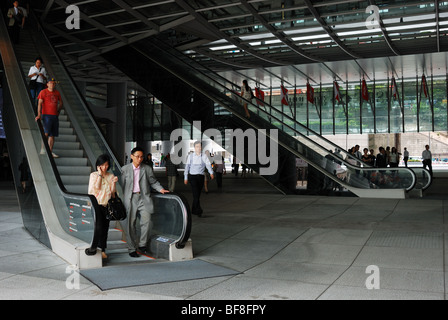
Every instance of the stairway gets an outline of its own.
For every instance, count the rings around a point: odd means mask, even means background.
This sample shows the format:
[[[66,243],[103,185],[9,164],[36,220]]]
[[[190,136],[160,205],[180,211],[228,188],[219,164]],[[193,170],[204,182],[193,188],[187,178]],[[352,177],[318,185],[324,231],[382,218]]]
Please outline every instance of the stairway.
[[[88,160],[70,121],[67,114],[64,109],[67,105],[68,101],[63,101],[64,106],[59,116],[59,136],[55,138],[55,142],[53,152],[61,157],[55,158],[55,162],[62,181],[67,191],[73,193],[87,194],[89,180],[89,176],[92,171],[93,163],[91,166]],[[28,82],[28,74],[30,67],[35,64],[35,59],[40,55],[34,45],[34,40],[30,31],[33,26],[32,21],[28,20],[24,30],[21,31],[19,44],[15,46],[15,51],[22,67],[22,70]],[[45,67],[45,60],[42,65]],[[53,77],[49,73],[48,77]]]
[[[60,156],[54,160],[57,166],[61,179],[67,191],[74,193],[79,193],[86,194],[88,190],[89,176],[92,171],[92,168],[89,164],[80,143],[78,142],[77,137],[65,112],[62,109],[59,119],[60,130],[59,128],[59,137],[55,138],[55,142],[53,152]]]

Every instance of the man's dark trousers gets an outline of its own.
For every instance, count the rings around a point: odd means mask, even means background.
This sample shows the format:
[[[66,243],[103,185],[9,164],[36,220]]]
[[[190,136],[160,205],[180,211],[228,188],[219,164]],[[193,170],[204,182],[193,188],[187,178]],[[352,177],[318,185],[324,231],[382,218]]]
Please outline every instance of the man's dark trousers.
[[[198,215],[201,216],[203,211],[200,205],[200,197],[204,184],[204,175],[199,174],[197,175],[192,175],[190,173],[188,179],[192,188],[193,199],[192,210],[192,214]]]

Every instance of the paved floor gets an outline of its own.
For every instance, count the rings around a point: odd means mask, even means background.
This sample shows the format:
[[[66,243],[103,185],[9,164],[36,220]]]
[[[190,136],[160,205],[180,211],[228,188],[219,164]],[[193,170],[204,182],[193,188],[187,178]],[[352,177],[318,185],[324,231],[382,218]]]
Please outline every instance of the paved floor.
[[[0,194],[0,299],[77,299],[81,300],[138,299],[236,300],[269,299],[446,299],[447,262],[446,258],[447,236],[447,200],[442,196],[429,199],[409,199],[405,200],[363,199],[351,197],[286,196],[275,193],[258,178],[237,179],[226,177],[224,193],[217,193],[215,184],[211,185],[209,194],[202,194],[202,204],[206,214],[204,218],[193,217],[192,238],[195,258],[238,270],[241,274],[234,276],[135,287],[103,291],[81,276],[80,289],[67,289],[67,264],[31,237],[23,227],[14,190],[4,185]],[[188,188],[179,184],[179,190],[191,197]],[[376,287],[380,289],[368,289],[366,285]]]

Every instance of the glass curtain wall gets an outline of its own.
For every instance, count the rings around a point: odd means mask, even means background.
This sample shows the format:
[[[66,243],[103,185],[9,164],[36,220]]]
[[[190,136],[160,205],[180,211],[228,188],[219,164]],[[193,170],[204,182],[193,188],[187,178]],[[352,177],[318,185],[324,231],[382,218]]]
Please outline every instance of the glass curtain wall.
[[[371,81],[366,80],[368,91],[368,99],[364,100],[361,93],[362,85],[361,81],[354,83],[343,83],[338,81],[341,97],[339,101],[335,99],[333,84],[314,84],[314,104],[307,100],[306,85],[292,87],[285,85],[288,90],[288,105],[282,104],[282,97],[278,89],[266,90],[265,102],[272,105],[271,109],[267,104],[263,107],[274,116],[290,126],[295,126],[290,118],[322,135],[349,134],[398,133],[414,132],[448,131],[448,115],[447,82],[445,78],[426,76],[427,89],[422,84],[422,76],[418,76],[414,79],[395,78],[396,90],[392,78],[380,81],[376,80]],[[162,140],[169,140],[169,134],[173,128],[182,127],[186,129],[192,134],[194,130],[189,123],[173,123],[173,115],[169,109],[152,96],[141,96],[133,95],[128,98],[127,119],[127,141],[136,141],[138,137],[147,141]]]
[[[426,77],[427,89],[423,88],[421,76],[415,79],[390,78],[380,81],[366,81],[368,92],[367,100],[363,99],[361,92],[362,82],[348,84],[339,82],[341,100],[335,100],[333,85],[314,85],[314,104],[307,100],[307,94],[305,89],[296,89],[296,95],[293,88],[289,90],[290,94],[289,98],[290,106],[282,105],[280,94],[273,90],[273,95],[264,101],[272,101],[273,108],[270,112],[283,119],[281,111],[294,118],[298,122],[323,135],[344,134],[404,133],[411,132],[448,131],[448,115],[447,82],[445,78]]]

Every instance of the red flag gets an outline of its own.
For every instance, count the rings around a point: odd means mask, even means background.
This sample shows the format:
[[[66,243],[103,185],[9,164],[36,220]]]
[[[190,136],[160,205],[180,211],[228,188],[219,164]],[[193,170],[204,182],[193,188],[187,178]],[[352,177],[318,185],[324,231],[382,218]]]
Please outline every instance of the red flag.
[[[398,92],[396,82],[394,76],[392,79],[392,92],[394,99],[397,99]]]
[[[257,100],[257,104],[261,106],[264,106],[264,103],[261,101],[264,101],[265,94],[260,88],[256,87],[255,90],[256,97],[260,100]]]
[[[289,105],[288,98],[288,91],[282,84],[281,87],[281,103],[284,105]]]
[[[423,92],[424,90],[425,97],[428,97],[428,93],[426,79],[425,75],[423,75],[422,78]]]
[[[338,101],[339,102],[340,102],[341,96],[339,88],[339,86],[335,80],[334,83],[334,99]]]
[[[370,100],[369,99],[369,97],[368,88],[365,80],[363,78],[362,83],[362,99],[366,101]]]
[[[307,84],[307,99],[310,103],[314,104],[314,89],[308,82]]]

